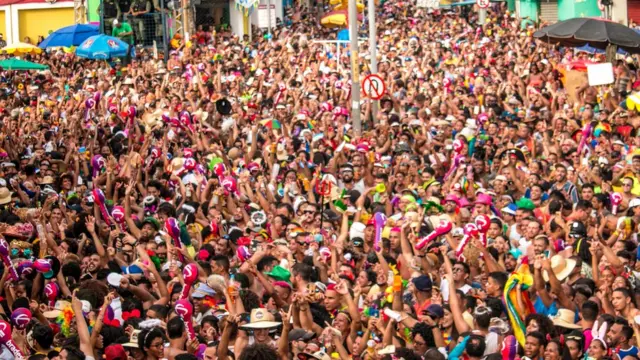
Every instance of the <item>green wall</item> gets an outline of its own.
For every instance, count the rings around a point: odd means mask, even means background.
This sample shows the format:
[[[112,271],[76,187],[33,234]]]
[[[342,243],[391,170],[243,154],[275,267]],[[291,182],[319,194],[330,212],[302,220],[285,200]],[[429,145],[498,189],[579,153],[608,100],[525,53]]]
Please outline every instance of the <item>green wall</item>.
[[[520,0],[519,12],[520,18],[524,19],[527,17],[533,21],[537,21],[538,17],[538,13],[539,3],[537,0]],[[522,25],[526,26],[525,24]]]
[[[100,0],[86,0],[87,9],[88,13],[88,21],[91,22],[99,22],[100,20],[98,12],[99,7],[100,3]]]
[[[597,0],[558,0],[558,20],[565,20],[573,18],[582,17],[597,17],[601,16],[601,12],[598,8]]]

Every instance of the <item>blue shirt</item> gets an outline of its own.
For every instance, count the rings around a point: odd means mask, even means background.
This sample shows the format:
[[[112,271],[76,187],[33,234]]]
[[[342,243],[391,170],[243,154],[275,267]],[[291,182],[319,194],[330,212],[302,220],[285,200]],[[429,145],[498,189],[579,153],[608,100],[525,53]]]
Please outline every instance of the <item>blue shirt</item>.
[[[556,301],[554,301],[548,306],[546,306],[540,297],[536,297],[536,299],[533,304],[535,312],[547,316],[553,316],[557,315],[558,311],[558,306]],[[574,319],[574,323],[580,321],[578,308],[574,309],[575,316]]]
[[[534,302],[534,309],[536,313],[541,314],[545,316],[553,316],[557,315],[558,311],[558,309],[556,301],[553,301],[549,306],[545,306],[545,305],[541,298],[538,296]]]

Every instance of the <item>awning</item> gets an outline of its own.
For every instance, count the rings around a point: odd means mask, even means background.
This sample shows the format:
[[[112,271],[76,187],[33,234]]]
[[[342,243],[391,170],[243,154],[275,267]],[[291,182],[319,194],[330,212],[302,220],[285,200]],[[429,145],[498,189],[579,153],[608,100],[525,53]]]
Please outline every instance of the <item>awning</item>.
[[[21,4],[31,4],[38,3],[47,4],[51,4],[51,2],[48,2],[44,0],[0,0],[0,6],[16,5]],[[74,0],[59,0],[55,2],[71,2]]]

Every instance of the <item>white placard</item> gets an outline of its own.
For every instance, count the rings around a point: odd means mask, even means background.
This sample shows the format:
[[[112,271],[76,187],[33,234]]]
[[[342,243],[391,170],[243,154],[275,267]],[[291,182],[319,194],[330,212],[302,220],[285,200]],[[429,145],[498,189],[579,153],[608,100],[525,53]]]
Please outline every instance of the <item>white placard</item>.
[[[603,85],[610,84],[614,82],[614,75],[613,70],[612,63],[604,63],[600,64],[587,65],[588,81],[589,85],[592,86]]]
[[[267,13],[267,4],[262,5],[262,4],[258,6],[258,26],[261,28],[269,28],[269,21]],[[271,26],[274,27],[276,26],[276,8],[275,4],[271,4],[270,14],[271,18]]]

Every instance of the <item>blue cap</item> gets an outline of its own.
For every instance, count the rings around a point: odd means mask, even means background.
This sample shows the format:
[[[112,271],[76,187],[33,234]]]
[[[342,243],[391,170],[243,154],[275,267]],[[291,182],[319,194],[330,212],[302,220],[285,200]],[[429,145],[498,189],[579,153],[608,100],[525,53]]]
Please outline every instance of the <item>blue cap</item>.
[[[428,276],[424,275],[422,275],[412,279],[412,281],[418,291],[431,291],[433,285],[431,280]]]
[[[501,212],[515,216],[517,208],[517,206],[515,203],[511,203],[505,207],[501,209]]]
[[[207,296],[213,296],[217,293],[214,290],[205,284],[204,283],[200,283],[196,288],[193,294],[192,295],[193,298],[203,298]]]

